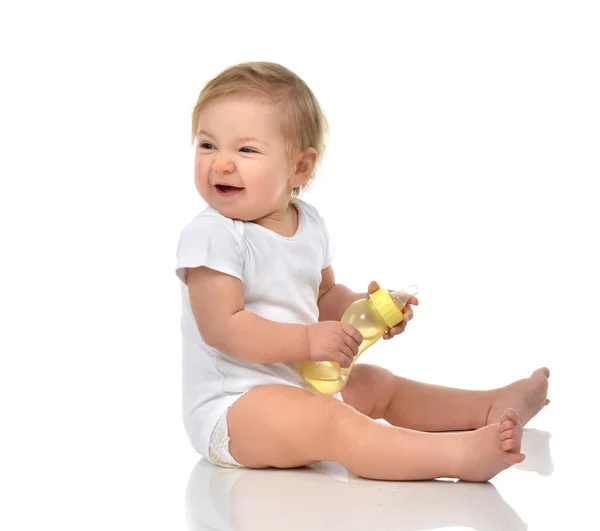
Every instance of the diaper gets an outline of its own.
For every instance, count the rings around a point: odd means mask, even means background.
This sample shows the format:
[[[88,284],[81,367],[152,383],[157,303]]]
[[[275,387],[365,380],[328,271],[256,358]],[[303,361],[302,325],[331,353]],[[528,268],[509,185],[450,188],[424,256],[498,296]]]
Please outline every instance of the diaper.
[[[218,421],[211,435],[209,446],[209,460],[217,465],[228,468],[246,468],[236,461],[229,452],[229,444],[230,438],[228,435],[228,431],[226,417],[229,407],[222,415]]]

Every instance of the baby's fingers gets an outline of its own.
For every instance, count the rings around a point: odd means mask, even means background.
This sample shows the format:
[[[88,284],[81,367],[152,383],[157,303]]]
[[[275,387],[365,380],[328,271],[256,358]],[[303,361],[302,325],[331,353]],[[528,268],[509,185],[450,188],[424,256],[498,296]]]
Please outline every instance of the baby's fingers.
[[[370,294],[375,292],[379,290],[380,288],[379,284],[375,281],[371,281],[369,284],[368,289],[368,293]]]
[[[357,351],[347,345],[344,345],[341,351],[343,355],[340,360],[339,363],[342,367],[346,368],[350,367],[357,353]]]
[[[347,345],[358,350],[363,340],[363,337],[356,327],[353,326],[348,323],[341,323],[342,328],[345,334],[348,339],[346,342]]]
[[[384,339],[389,339],[405,331],[407,323],[406,321],[403,321],[391,329],[388,330],[384,336]]]

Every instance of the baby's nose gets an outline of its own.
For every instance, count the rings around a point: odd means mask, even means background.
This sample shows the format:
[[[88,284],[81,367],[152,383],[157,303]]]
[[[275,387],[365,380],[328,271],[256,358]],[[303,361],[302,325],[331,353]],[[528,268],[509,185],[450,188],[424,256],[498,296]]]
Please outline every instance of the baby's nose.
[[[225,172],[232,171],[234,166],[233,161],[226,157],[218,157],[213,164],[213,169],[221,173]]]

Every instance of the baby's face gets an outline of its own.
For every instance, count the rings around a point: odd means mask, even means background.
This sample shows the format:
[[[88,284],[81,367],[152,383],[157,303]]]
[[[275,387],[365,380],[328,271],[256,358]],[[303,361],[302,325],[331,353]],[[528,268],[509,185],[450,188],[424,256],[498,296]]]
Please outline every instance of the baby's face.
[[[221,98],[208,104],[199,115],[194,171],[195,185],[203,200],[226,217],[248,221],[254,221],[286,207],[292,190],[289,181],[293,173],[292,164],[286,152],[285,140],[281,131],[281,110],[273,104],[247,96],[237,95]]]

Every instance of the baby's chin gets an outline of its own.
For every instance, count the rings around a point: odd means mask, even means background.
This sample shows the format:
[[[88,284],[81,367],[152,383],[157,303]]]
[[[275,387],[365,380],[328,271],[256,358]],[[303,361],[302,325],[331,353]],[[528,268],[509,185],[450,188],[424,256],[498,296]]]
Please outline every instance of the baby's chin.
[[[218,211],[223,216],[234,220],[238,220],[246,222],[254,222],[267,216],[273,212],[274,207],[265,206],[264,204],[258,204],[255,202],[250,202],[247,197],[243,198],[237,198],[232,201],[225,201],[211,196],[206,197],[202,194],[202,199],[211,207]]]
[[[209,201],[209,205],[216,210],[223,216],[231,219],[249,222],[249,221],[253,221],[257,218],[245,209],[239,206],[234,204],[226,205],[215,203],[210,203]]]

